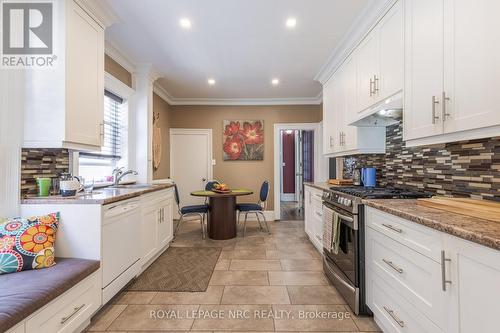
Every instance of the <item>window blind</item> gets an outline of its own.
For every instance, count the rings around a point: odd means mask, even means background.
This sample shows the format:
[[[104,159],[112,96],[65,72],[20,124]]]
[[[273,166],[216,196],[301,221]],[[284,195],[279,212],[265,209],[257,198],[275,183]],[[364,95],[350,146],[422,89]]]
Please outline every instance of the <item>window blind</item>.
[[[123,99],[116,95],[106,90],[104,100],[104,136],[103,145],[100,151],[94,152],[81,152],[80,156],[104,159],[118,160],[121,158],[122,150],[123,114],[122,116],[123,108],[122,109]]]

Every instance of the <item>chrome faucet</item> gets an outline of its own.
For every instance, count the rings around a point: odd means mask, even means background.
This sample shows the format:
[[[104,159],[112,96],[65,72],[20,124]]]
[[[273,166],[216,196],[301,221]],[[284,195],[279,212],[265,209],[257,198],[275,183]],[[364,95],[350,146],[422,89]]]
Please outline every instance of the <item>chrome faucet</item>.
[[[131,170],[123,171],[123,167],[119,167],[121,168],[115,168],[112,173],[113,173],[114,185],[115,186],[119,185],[119,183],[123,177],[124,177],[129,174],[138,175],[137,171]]]

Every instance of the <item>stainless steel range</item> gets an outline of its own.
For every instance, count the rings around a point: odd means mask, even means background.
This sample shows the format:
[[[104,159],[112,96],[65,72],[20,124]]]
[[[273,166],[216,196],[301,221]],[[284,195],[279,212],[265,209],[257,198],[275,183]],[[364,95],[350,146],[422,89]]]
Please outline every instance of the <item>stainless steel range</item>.
[[[404,199],[429,197],[429,194],[420,192],[395,188],[371,188],[359,186],[351,186],[349,187],[333,187],[323,192],[323,218],[325,235],[323,240],[324,254],[324,261],[323,265],[325,274],[342,295],[355,314],[372,314],[365,302],[364,222],[364,212],[362,199]],[[338,216],[338,243],[336,247],[332,248],[330,240],[334,218]]]

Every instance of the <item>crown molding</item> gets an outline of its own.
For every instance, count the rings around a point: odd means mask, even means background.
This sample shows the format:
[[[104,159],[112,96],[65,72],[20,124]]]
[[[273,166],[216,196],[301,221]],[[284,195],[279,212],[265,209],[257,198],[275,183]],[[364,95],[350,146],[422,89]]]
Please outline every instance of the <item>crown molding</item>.
[[[172,98],[169,104],[174,105],[215,105],[222,106],[226,105],[231,106],[239,106],[250,105],[254,106],[261,105],[318,105],[322,103],[322,95],[320,94],[315,97],[293,98],[258,98],[236,99],[227,99],[205,98]]]
[[[155,82],[153,86],[153,92],[156,94],[166,102],[170,105],[173,105],[173,99],[171,95],[161,86],[156,82]]]
[[[350,55],[366,36],[375,26],[378,22],[398,0],[372,0],[369,4],[356,18],[346,34],[341,40],[337,47],[334,48],[328,59],[314,78],[314,80],[318,81],[322,84],[325,84],[346,59]]]
[[[136,68],[137,64],[133,61],[123,52],[118,48],[111,42],[107,39],[105,42],[105,54],[112,58],[115,61],[129,72],[133,74],[136,70]]]
[[[112,9],[105,1],[99,0],[75,0],[78,4],[80,6],[88,12],[103,28],[107,28],[113,24],[121,21],[117,15]]]

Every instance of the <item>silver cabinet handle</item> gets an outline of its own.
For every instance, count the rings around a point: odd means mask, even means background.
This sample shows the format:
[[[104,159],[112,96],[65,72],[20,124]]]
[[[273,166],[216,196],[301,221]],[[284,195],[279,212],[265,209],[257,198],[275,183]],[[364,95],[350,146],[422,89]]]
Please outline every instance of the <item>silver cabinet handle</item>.
[[[59,323],[63,324],[65,323],[77,313],[83,308],[84,308],[86,304],[83,304],[79,306],[74,308],[72,313],[69,315],[65,317],[61,318],[61,322]]]
[[[330,147],[333,147],[333,138],[334,137],[330,136]]]
[[[369,81],[370,97],[373,96],[374,92],[372,86],[373,88],[374,81],[372,79],[371,77]]]
[[[443,91],[442,94],[442,113],[443,121],[445,121],[447,116],[448,117],[452,115],[448,113],[447,114],[446,107],[446,102],[450,100],[450,98],[446,96],[446,92]]]
[[[404,327],[405,325],[404,321],[403,321],[396,316],[394,312],[394,311],[389,308],[385,306],[383,306],[384,309],[392,318],[400,327]]]
[[[398,233],[402,233],[403,231],[402,229],[398,228],[395,227],[390,224],[383,224],[381,225],[389,229]]]
[[[446,277],[446,262],[451,262],[451,259],[445,257],[445,251],[441,251],[441,264],[442,282],[442,290],[444,291],[448,290],[446,288],[446,284],[451,284],[452,282],[451,280],[447,280]]]
[[[392,263],[393,262],[386,259],[382,259],[382,261],[388,265],[390,267],[400,274],[402,274],[403,273],[403,269],[398,267]]]
[[[315,236],[318,241],[322,241],[322,237],[321,237],[317,235]]]
[[[323,214],[317,211],[315,211],[315,213],[318,217],[322,217],[323,215]]]
[[[373,93],[374,95],[378,93],[379,90],[378,85],[379,79],[376,74],[375,76],[374,74],[374,78],[373,82],[374,86],[374,91]]]
[[[432,96],[432,124],[436,124],[436,122],[440,117],[436,115],[436,104],[439,104],[439,102],[436,98],[436,96]]]

